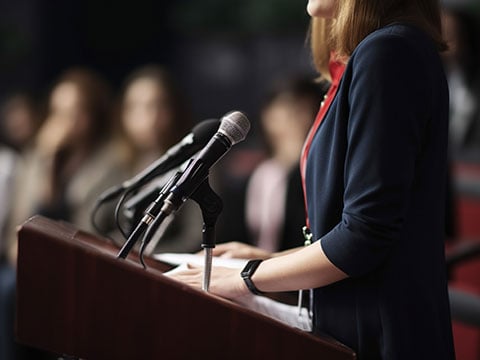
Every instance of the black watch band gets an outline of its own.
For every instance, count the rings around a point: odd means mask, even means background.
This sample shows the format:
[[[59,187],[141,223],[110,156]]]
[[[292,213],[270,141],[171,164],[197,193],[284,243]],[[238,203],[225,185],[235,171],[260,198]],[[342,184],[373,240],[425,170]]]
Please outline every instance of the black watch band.
[[[252,293],[256,295],[260,295],[264,294],[264,293],[257,289],[253,282],[251,278],[257,269],[260,264],[263,260],[259,259],[254,259],[256,260],[251,260],[247,262],[247,263],[241,272],[241,276],[245,283],[247,287]]]

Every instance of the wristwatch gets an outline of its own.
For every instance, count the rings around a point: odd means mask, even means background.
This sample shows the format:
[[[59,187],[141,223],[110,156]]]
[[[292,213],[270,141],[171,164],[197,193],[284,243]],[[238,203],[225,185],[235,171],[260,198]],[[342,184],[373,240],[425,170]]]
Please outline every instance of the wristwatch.
[[[256,295],[260,295],[264,294],[264,293],[257,289],[253,282],[251,278],[257,269],[260,264],[263,260],[259,259],[254,259],[256,260],[252,260],[248,261],[246,265],[241,272],[241,276],[250,292],[251,292]]]

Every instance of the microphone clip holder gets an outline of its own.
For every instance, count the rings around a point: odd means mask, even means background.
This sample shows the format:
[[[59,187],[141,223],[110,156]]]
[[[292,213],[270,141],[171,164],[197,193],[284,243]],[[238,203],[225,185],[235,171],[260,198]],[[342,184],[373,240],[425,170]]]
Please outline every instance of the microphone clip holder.
[[[202,247],[205,251],[205,257],[203,279],[202,289],[208,292],[210,282],[212,265],[212,251],[216,244],[216,239],[215,228],[217,220],[223,208],[223,204],[222,200],[214,191],[210,186],[209,182],[207,177],[194,192],[191,197],[199,205],[202,212],[203,221],[204,221],[202,233]]]
[[[177,172],[167,183],[160,192],[158,196],[144,212],[144,214],[141,220],[134,229],[116,257],[125,259],[135,244],[145,231],[153,225],[156,229],[162,223],[169,214],[161,211],[165,199],[169,191],[174,185],[182,173]]]

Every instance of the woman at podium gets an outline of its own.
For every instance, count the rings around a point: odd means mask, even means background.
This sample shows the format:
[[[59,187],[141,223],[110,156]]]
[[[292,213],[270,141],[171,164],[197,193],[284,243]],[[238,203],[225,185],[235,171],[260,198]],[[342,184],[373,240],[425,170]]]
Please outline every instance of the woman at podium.
[[[320,72],[331,80],[331,86],[305,143],[301,160],[304,193],[312,244],[282,256],[250,261],[242,272],[223,268],[214,268],[210,285],[210,292],[233,300],[254,294],[314,288],[313,328],[315,333],[330,335],[354,350],[360,359],[454,359],[444,259],[444,216],[448,115],[448,90],[439,55],[446,47],[442,39],[439,4],[437,0],[309,0],[307,10],[313,18],[311,39],[314,62]],[[174,276],[179,280],[194,286],[201,286],[202,269],[193,268]]]

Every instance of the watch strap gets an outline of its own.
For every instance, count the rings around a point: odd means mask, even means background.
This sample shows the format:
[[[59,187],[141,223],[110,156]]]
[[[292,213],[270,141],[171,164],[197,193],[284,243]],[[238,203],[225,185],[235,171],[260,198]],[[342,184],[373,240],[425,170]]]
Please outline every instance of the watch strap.
[[[257,269],[260,264],[263,260],[261,259],[257,259],[253,260],[249,260],[241,272],[241,276],[250,292],[251,292],[256,295],[263,295],[264,293],[257,288],[253,282],[251,278]]]

